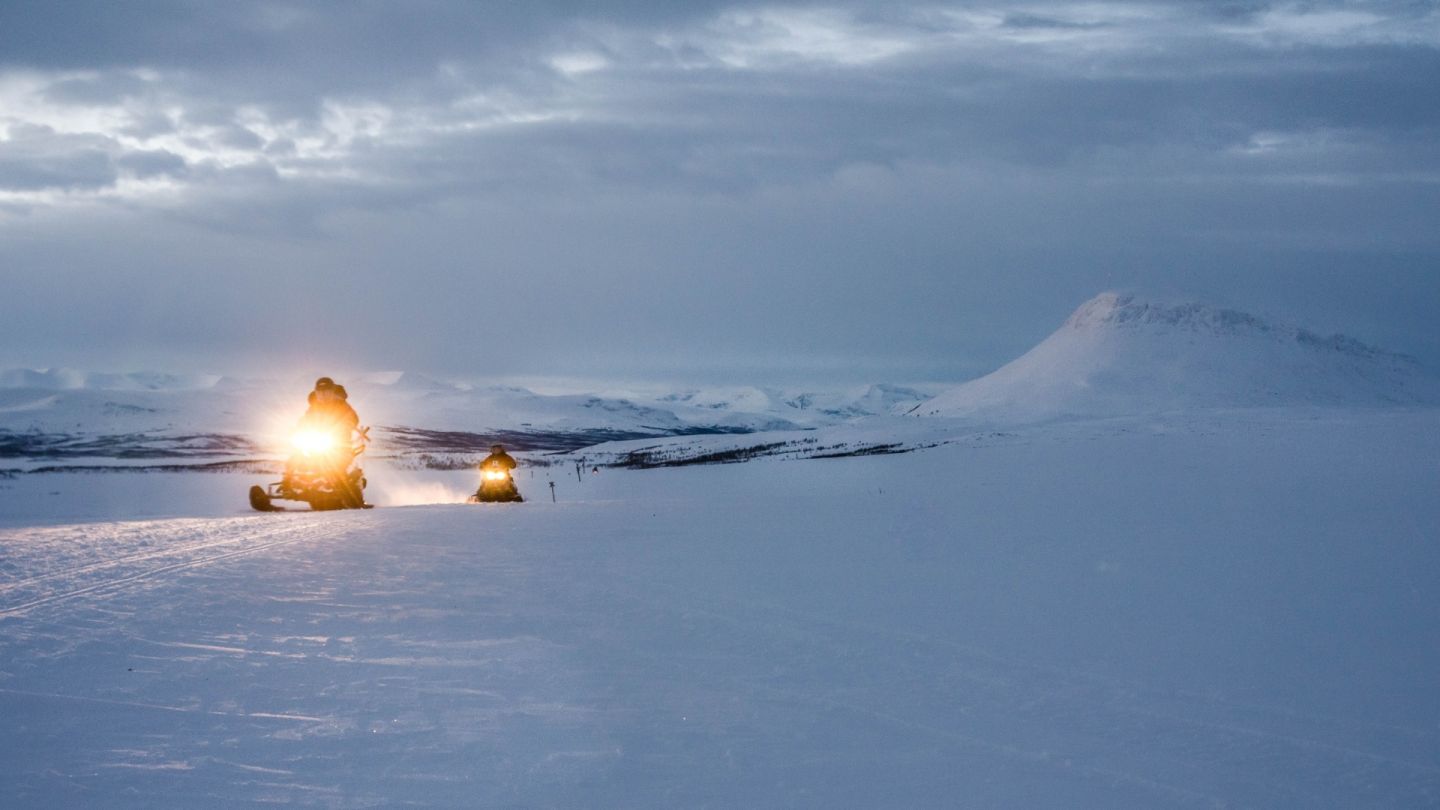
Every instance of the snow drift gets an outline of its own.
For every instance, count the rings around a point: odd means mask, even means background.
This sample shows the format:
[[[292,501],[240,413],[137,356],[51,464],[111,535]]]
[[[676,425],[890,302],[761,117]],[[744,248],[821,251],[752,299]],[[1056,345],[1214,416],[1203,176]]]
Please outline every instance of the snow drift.
[[[910,410],[916,415],[1024,422],[1068,416],[1112,416],[1195,409],[1283,406],[1367,406],[1440,404],[1440,381],[1425,373],[1411,358],[1379,349],[1341,335],[1325,336],[1294,326],[1272,323],[1242,312],[1191,303],[1175,305],[1145,301],[1130,295],[1104,293],[1080,306],[1060,328],[1028,353],[985,377],[960,385]]]

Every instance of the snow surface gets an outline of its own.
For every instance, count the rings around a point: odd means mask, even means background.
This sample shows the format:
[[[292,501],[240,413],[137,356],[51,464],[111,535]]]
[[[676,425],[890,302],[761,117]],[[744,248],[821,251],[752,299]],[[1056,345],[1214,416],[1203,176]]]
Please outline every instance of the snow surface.
[[[266,802],[325,807],[1112,807],[1406,808],[1440,805],[1440,498],[1440,410],[1332,409],[1096,420],[1023,428],[907,454],[583,474],[561,467],[522,471],[523,506],[428,505],[348,513],[243,515],[244,475],[60,474],[0,478],[0,676],[0,792],[7,807],[234,807]],[[441,500],[474,484],[470,475],[432,473],[379,486],[390,497],[429,487]],[[157,508],[193,516],[106,522]],[[952,421],[909,420],[937,431],[936,440],[956,437]]]
[[[987,376],[958,386],[912,409],[914,414],[1011,423],[1079,416],[1135,414],[1197,409],[1290,406],[1375,406],[1440,404],[1440,382],[1409,359],[1340,335],[1322,336],[1297,327],[1270,323],[1252,315],[1195,303],[1167,304],[1144,301],[1133,296],[1105,293],[1082,305],[1056,332],[1023,356]]]

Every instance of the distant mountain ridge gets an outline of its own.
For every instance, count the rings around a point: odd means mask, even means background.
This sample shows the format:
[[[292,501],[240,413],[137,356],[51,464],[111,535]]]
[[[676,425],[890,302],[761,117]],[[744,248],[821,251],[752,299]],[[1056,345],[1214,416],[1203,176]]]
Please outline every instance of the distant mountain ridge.
[[[223,380],[222,376],[203,374],[172,374],[159,372],[109,373],[62,368],[12,369],[0,371],[0,388],[32,388],[46,390],[67,390],[96,389],[126,391],[198,390],[213,388]]]
[[[1410,358],[1342,335],[1326,335],[1242,312],[1193,302],[1168,303],[1106,292],[1082,304],[1052,334],[1018,359],[979,379],[947,388],[881,384],[832,390],[748,386],[571,388],[564,393],[542,393],[518,385],[448,380],[409,372],[336,372],[366,424],[373,426],[377,453],[468,453],[497,440],[539,452],[586,448],[607,440],[666,441],[668,436],[709,437],[689,443],[721,458],[752,441],[822,455],[895,452],[936,442],[934,430],[988,430],[1072,418],[1107,418],[1213,409],[1440,405],[1440,382]],[[0,370],[0,458],[145,458],[272,454],[287,441],[315,378],[296,374],[277,379],[155,372],[97,373],[65,369]],[[903,414],[964,420],[948,426],[876,419]],[[897,429],[908,439],[888,438]]]
[[[911,409],[915,415],[998,421],[1034,421],[1073,415],[1125,415],[1197,408],[1261,407],[1286,405],[1363,406],[1440,404],[1440,383],[1409,358],[1342,335],[1325,336],[1293,325],[1274,323],[1247,313],[1190,302],[1176,304],[1144,300],[1132,295],[1104,293],[1082,304],[1054,333],[1021,357],[985,377],[955,387]]]
[[[885,413],[897,402],[918,403],[934,392],[880,385],[840,392],[799,392],[750,387],[593,393],[538,393],[523,387],[448,381],[407,372],[336,373],[366,424],[375,427],[376,451],[466,451],[498,440],[526,449],[571,449],[622,438],[748,433],[758,431],[807,429]],[[17,369],[0,372],[0,458],[78,457],[86,453],[111,458],[195,455],[195,450],[213,446],[226,455],[280,445],[305,409],[305,395],[315,378],[295,376],[271,380],[148,372],[113,374],[63,369]]]

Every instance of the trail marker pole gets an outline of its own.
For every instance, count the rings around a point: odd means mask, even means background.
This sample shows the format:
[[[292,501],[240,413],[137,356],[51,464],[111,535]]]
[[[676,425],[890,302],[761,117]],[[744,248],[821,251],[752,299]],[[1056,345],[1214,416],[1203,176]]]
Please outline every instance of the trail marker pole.
[[[549,486],[552,496],[552,503],[556,503],[555,487],[555,483],[553,480],[549,482]]]

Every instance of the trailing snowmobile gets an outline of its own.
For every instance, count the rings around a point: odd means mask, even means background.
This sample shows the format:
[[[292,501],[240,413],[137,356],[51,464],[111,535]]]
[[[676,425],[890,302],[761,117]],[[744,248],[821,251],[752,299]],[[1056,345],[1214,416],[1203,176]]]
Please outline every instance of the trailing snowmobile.
[[[513,479],[513,471],[517,465],[516,461],[506,453],[501,445],[493,445],[491,455],[480,463],[481,483],[475,494],[467,500],[471,503],[510,502],[524,502]]]
[[[363,492],[366,482],[363,471],[355,462],[368,442],[368,427],[349,430],[333,425],[323,428],[302,426],[292,437],[292,452],[286,464],[282,480],[265,486],[252,486],[249,492],[250,506],[259,511],[284,511],[284,507],[275,505],[274,500],[304,501],[315,511],[343,509],[372,508],[364,499]]]

